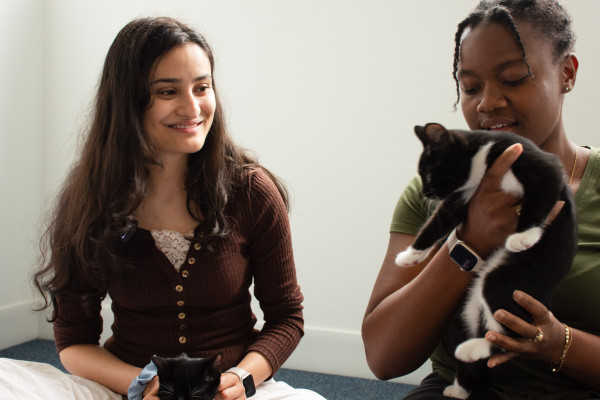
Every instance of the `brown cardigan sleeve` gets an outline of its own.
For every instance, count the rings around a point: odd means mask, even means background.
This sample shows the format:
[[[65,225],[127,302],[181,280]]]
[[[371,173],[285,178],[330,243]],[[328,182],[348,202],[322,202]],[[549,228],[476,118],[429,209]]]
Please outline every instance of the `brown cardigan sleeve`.
[[[92,297],[88,294],[95,291],[91,285],[87,284],[80,277],[75,277],[72,281],[70,285],[55,296],[55,319],[53,322],[55,344],[58,352],[74,344],[94,344],[98,345],[102,331],[103,323],[100,312],[101,310],[101,296]]]
[[[256,340],[248,347],[247,351],[256,351],[265,356],[270,363],[274,374],[291,354],[298,344],[303,334],[302,294],[297,282],[287,210],[274,182],[261,170],[255,170],[250,175],[249,195],[250,205],[250,265],[254,278],[254,293],[264,314],[265,323]]]

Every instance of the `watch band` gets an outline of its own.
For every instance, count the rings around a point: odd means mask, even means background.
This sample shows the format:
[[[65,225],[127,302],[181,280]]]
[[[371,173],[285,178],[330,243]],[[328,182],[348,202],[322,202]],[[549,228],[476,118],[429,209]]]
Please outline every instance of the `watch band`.
[[[240,380],[245,389],[245,393],[246,397],[252,397],[256,392],[256,390],[253,378],[251,374],[243,369],[238,367],[233,367],[224,372],[235,374]]]
[[[457,237],[456,229],[454,229],[448,237],[447,242],[449,250],[449,256],[463,271],[474,272],[481,270],[485,262],[471,247]]]

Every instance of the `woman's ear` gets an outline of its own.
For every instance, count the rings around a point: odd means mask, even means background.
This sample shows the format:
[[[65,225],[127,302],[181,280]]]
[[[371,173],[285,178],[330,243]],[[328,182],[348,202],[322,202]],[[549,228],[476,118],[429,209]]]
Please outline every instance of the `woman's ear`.
[[[563,80],[562,84],[564,89],[569,88],[565,91],[570,91],[574,87],[576,79],[577,72],[579,64],[579,61],[574,53],[570,53],[563,59]]]

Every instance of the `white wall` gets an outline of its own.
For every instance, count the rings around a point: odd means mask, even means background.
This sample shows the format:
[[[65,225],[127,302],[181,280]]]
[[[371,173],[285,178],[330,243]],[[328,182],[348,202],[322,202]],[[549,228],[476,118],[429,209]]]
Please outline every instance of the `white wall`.
[[[78,131],[84,122],[107,49],[120,28],[134,17],[165,14],[185,19],[207,35],[217,55],[216,73],[232,133],[238,142],[255,152],[263,163],[286,180],[293,194],[291,221],[299,280],[305,296],[306,336],[286,367],[372,378],[365,362],[360,333],[362,316],[387,245],[389,220],[396,200],[406,182],[415,172],[420,145],[412,133],[412,126],[436,120],[454,128],[465,127],[460,112],[453,113],[454,84],[450,76],[455,26],[477,2],[471,0],[412,2],[391,0],[327,1],[238,0],[226,2],[192,0],[175,2],[142,0],[81,2],[77,0],[34,1],[4,0],[0,5],[0,75],[4,80],[0,96],[1,150],[0,305],[0,349],[37,337],[51,337],[48,324],[42,322],[37,332],[35,317],[26,311],[32,297],[28,281],[34,261],[40,214],[61,183],[74,154]],[[578,50],[581,66],[575,90],[567,98],[565,118],[569,135],[580,144],[600,144],[593,135],[600,81],[592,75],[600,69],[598,12],[600,4],[597,0],[564,1],[574,15],[579,36]],[[419,374],[402,379],[414,382]]]
[[[31,294],[29,275],[36,258],[35,252],[39,225],[42,190],[40,186],[43,154],[42,145],[44,117],[44,74],[43,7],[38,0],[3,0],[0,7],[0,202],[0,348],[37,337],[37,320],[31,310]]]

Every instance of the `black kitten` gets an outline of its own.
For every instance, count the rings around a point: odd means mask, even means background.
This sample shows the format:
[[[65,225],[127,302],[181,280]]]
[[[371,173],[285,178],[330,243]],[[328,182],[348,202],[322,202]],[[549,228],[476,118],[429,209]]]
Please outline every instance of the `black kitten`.
[[[221,372],[215,366],[220,360],[220,354],[210,358],[190,358],[184,352],[177,357],[171,358],[164,358],[154,355],[151,360],[157,365],[159,381],[159,386],[158,397],[162,400],[212,400],[216,394],[220,381]]]
[[[419,162],[419,173],[422,179],[424,196],[441,201],[438,207],[416,236],[414,244],[396,257],[396,265],[411,266],[423,260],[436,243],[440,242],[458,225],[466,219],[469,202],[486,171],[506,148],[517,142],[522,144],[524,151],[503,178],[501,188],[505,191],[521,197],[521,208],[516,232],[507,238],[505,246],[496,250],[477,272],[477,277],[473,280],[462,314],[466,332],[465,340],[456,349],[455,355],[458,362],[455,382],[443,392],[447,396],[466,399],[474,389],[485,385],[486,361],[489,357],[503,351],[483,338],[487,330],[494,330],[514,337],[519,336],[493,319],[493,312],[502,308],[530,322],[532,317],[513,301],[512,294],[517,289],[528,293],[548,307],[555,287],[570,269],[577,245],[577,227],[573,198],[558,157],[541,150],[526,138],[507,132],[447,130],[439,124],[429,124],[424,127],[416,126],[414,131],[425,146]],[[558,200],[566,202],[557,217],[547,226],[545,221]]]

